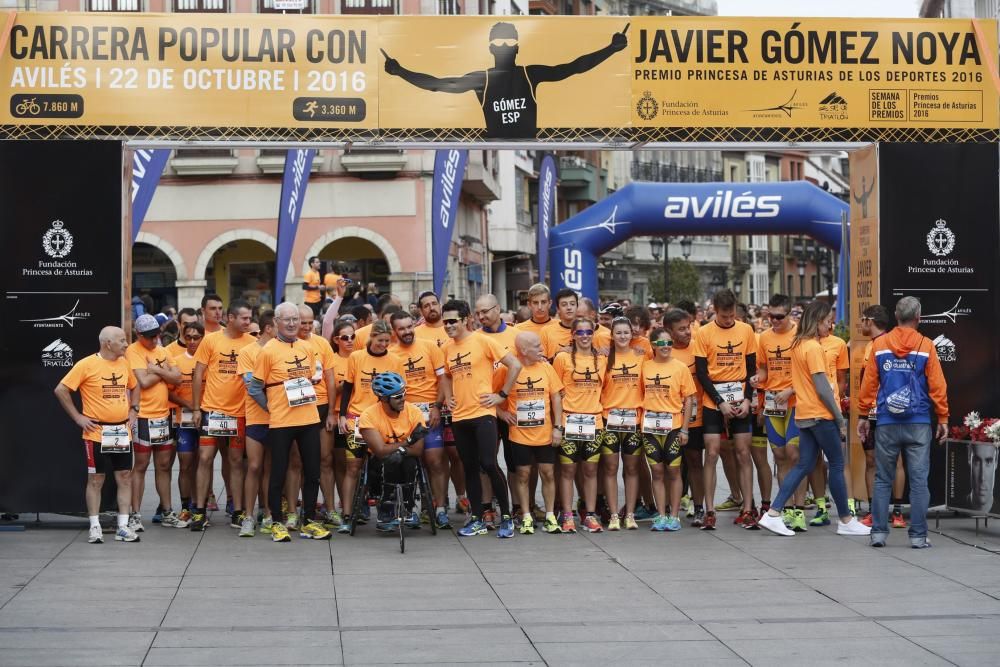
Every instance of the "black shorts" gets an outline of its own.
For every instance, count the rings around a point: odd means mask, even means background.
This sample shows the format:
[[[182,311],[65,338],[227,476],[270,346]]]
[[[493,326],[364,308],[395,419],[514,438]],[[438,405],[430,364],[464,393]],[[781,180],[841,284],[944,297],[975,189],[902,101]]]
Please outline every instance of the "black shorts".
[[[691,427],[689,430],[689,438],[688,443],[685,447],[685,450],[704,450],[705,445],[704,444],[703,427]]]
[[[647,460],[651,465],[662,464],[669,466],[679,466],[681,462],[682,447],[679,440],[680,428],[671,430],[667,435],[642,433],[644,450]]]
[[[727,424],[725,419],[720,411],[712,408],[705,407],[703,410],[703,431],[705,435],[716,434],[725,434],[727,431]],[[752,424],[754,415],[751,413],[742,418],[733,418],[728,420],[728,434],[733,435],[752,432]]]
[[[861,443],[864,451],[874,451],[875,447],[875,437],[876,421],[869,419],[869,429],[867,437]]]
[[[134,461],[131,446],[128,452],[101,454],[101,443],[83,439],[88,474],[106,474],[108,467],[115,472],[132,470]]]
[[[317,405],[317,409],[319,414],[320,422],[320,429],[324,431],[327,418],[329,414],[329,403],[325,403],[320,405]]]
[[[347,439],[347,435],[340,433],[339,428],[334,428],[334,449],[347,449],[348,445]]]
[[[625,432],[611,431],[606,429],[597,432],[597,440],[602,455],[609,454],[636,455],[642,450],[642,439],[639,433],[635,432]]]
[[[526,466],[530,467],[535,464],[555,464],[556,460],[556,449],[549,445],[534,446],[522,445],[512,441],[511,446],[511,451],[514,462],[517,467]]]

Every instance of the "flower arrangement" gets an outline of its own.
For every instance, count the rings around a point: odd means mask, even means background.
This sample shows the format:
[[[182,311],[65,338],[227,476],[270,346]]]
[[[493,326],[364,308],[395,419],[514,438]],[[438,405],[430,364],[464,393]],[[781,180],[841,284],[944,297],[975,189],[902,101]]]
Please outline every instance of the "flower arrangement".
[[[966,440],[978,442],[991,442],[995,444],[1000,444],[1000,418],[982,418],[978,412],[974,411],[966,415],[961,426],[953,426],[950,430],[950,438],[957,440]]]

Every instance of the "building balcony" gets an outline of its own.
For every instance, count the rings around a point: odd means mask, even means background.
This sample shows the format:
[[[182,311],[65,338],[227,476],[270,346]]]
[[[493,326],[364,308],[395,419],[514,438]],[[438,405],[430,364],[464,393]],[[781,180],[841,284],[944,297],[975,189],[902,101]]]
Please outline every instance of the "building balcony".
[[[629,275],[627,269],[611,268],[598,268],[598,280],[599,290],[614,291],[627,291],[630,287]]]
[[[340,158],[341,165],[348,173],[366,173],[371,174],[380,172],[395,173],[403,169],[407,162],[407,157],[403,150],[386,150],[352,149],[343,153]]]
[[[284,174],[285,165],[288,149],[261,149],[256,160],[257,167],[264,174]],[[323,154],[317,153],[312,162],[310,172],[315,173],[319,171],[323,163]]]
[[[231,149],[177,149],[170,161],[171,168],[180,176],[232,175],[240,162]]]
[[[560,177],[561,197],[566,200],[575,201],[598,201],[606,195],[605,187],[606,171],[586,161],[578,156],[562,156],[560,160]]]
[[[717,170],[659,162],[650,162],[632,161],[631,166],[631,176],[633,180],[639,181],[662,182],[719,182],[723,180],[722,170]]]
[[[486,151],[470,151],[465,177],[462,187],[462,191],[474,197],[483,204],[498,200],[502,194],[496,170],[496,155]]]

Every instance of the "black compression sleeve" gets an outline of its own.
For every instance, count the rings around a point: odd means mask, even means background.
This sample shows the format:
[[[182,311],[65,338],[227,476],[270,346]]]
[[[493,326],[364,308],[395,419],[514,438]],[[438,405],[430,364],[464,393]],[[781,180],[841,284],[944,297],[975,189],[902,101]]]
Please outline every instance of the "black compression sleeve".
[[[716,390],[708,372],[708,362],[707,358],[695,356],[695,362],[696,376],[704,391],[712,400],[717,406],[722,402],[722,398]]]
[[[341,395],[341,403],[340,414],[346,417],[348,414],[348,406],[349,406],[353,391],[353,384],[345,381],[342,386]]]

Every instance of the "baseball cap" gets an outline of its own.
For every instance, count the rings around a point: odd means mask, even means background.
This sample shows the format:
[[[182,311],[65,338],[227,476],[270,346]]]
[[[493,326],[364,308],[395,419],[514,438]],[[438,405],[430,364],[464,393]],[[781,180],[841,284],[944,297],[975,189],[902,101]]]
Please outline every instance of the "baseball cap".
[[[154,316],[157,322],[161,327],[168,322],[170,318],[166,314],[162,313],[158,313]]]
[[[648,304],[647,309],[651,309],[649,310],[656,309],[660,309],[660,307],[656,302],[652,302]]]
[[[160,325],[155,317],[149,314],[141,314],[135,321],[135,330],[141,335],[149,334],[154,332],[159,333],[160,329]]]

